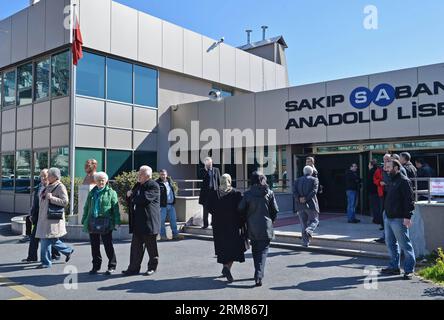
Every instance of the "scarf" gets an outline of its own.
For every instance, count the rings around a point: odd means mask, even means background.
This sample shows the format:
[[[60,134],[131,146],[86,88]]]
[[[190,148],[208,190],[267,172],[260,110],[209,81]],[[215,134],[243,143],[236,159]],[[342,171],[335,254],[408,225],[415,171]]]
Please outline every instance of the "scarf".
[[[96,218],[99,216],[100,206],[100,199],[101,195],[106,188],[105,187],[101,189],[97,188],[94,188],[93,191],[93,205],[94,203],[93,210],[93,217]]]

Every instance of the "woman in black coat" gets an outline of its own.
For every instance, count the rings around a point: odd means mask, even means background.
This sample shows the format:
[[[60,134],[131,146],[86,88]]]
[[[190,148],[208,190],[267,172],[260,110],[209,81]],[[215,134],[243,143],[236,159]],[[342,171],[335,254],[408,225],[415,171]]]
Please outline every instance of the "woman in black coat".
[[[246,251],[245,240],[241,232],[243,224],[242,218],[237,209],[242,198],[241,193],[231,187],[231,176],[225,173],[220,180],[220,186],[217,192],[213,194],[209,201],[210,207],[213,213],[213,218],[212,222],[215,251],[218,263],[223,264],[222,274],[226,277],[229,283],[233,282],[233,278],[231,272],[231,268],[234,262],[245,262],[244,252]]]

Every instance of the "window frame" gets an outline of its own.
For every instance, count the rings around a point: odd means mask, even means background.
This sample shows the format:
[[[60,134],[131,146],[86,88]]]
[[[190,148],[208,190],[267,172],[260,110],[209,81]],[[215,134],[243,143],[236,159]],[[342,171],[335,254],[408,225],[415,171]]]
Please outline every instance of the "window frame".
[[[38,103],[48,101],[52,99],[51,81],[52,69],[52,55],[46,55],[34,60],[33,63],[34,67],[34,71],[33,92],[33,103]],[[36,87],[37,83],[36,81],[37,77],[37,65],[40,61],[41,62],[46,60],[49,60],[49,67],[48,88],[48,93],[46,97],[37,99],[36,95],[37,93]]]
[[[2,90],[3,95],[2,98],[3,99],[2,110],[6,110],[14,108],[17,106],[17,66],[14,67],[10,68],[9,68],[2,71],[3,77]],[[15,87],[14,91],[14,103],[9,105],[6,105],[6,95],[4,90],[5,88],[5,77],[7,73],[11,73],[9,72],[15,72],[15,78],[14,83]]]
[[[35,79],[34,74],[35,76],[34,69],[34,61],[28,61],[28,62],[21,64],[16,67],[16,105],[17,107],[21,107],[25,106],[32,105],[34,101],[34,87],[35,83],[34,81]],[[32,100],[28,103],[20,104],[19,97],[20,92],[19,87],[19,68],[23,67],[29,65],[31,65],[31,88],[30,86],[31,92],[31,96],[30,100]]]

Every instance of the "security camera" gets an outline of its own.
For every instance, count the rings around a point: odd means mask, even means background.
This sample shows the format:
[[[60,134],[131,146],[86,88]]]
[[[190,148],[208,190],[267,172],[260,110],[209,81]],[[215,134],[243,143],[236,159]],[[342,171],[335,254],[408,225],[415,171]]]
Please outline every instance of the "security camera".
[[[216,102],[217,102],[222,100],[222,96],[220,91],[217,90],[213,90],[209,92],[209,97],[211,101]]]

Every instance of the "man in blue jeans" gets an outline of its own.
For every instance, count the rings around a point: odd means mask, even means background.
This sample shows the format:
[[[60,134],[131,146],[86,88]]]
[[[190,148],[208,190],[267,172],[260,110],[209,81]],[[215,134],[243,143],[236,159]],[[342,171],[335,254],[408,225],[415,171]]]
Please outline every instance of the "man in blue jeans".
[[[347,213],[348,223],[360,223],[360,220],[355,218],[357,202],[357,197],[360,186],[361,180],[358,174],[358,167],[356,163],[353,163],[350,168],[346,173],[346,184],[347,206]]]
[[[413,275],[416,262],[414,250],[409,235],[409,229],[411,226],[411,219],[414,209],[414,198],[412,185],[410,180],[405,176],[401,174],[402,164],[397,160],[393,160],[387,164],[387,170],[390,174],[391,178],[391,185],[385,199],[385,210],[384,219],[386,243],[390,257],[390,261],[389,266],[381,271],[383,274],[392,275],[400,275],[400,249],[404,254],[404,280],[411,280]]]
[[[161,229],[160,233],[161,237],[161,240],[167,240],[165,224],[167,216],[169,216],[170,225],[172,230],[173,240],[180,240],[181,238],[178,233],[176,212],[174,207],[176,199],[174,190],[173,185],[171,180],[168,176],[167,170],[164,169],[160,171],[160,178],[156,181],[160,187],[160,196],[161,218]]]

